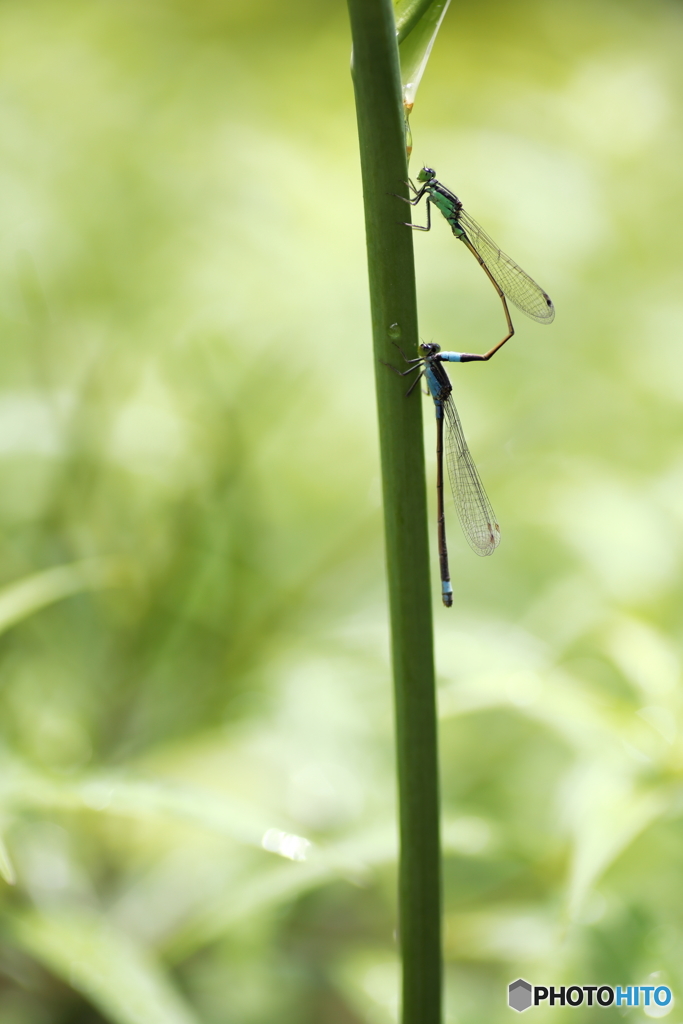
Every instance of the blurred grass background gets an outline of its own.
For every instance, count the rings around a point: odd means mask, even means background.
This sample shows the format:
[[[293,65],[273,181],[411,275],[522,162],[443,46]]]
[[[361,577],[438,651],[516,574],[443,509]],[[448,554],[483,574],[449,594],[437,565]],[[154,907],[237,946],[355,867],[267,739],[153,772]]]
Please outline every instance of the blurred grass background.
[[[345,5],[307,2],[7,0],[0,7],[0,630],[0,1021],[4,1024],[388,1024],[396,1015],[395,848],[392,721],[362,212]],[[448,1024],[507,1021],[506,984],[520,975],[537,984],[669,984],[683,1001],[683,799],[680,712],[681,415],[682,7],[672,2],[453,3],[435,47],[415,106],[413,171],[428,162],[493,236],[552,295],[559,315],[548,330],[516,316],[517,337],[489,364],[454,369],[455,400],[504,534],[495,558],[475,559],[450,516],[454,611],[436,610],[441,693]],[[416,241],[423,337],[450,348],[484,352],[504,330],[499,302],[478,267],[440,221]],[[617,1020],[616,1009],[533,1011],[538,1018]],[[428,410],[427,457],[435,447]],[[682,1006],[664,1008],[680,1024]]]

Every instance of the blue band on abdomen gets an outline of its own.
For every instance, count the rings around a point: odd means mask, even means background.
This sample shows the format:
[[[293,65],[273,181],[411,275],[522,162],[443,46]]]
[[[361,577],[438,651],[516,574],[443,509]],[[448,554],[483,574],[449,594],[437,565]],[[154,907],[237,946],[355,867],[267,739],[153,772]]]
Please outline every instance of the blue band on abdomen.
[[[442,361],[457,362],[461,362],[462,353],[454,352],[439,352],[439,359]]]
[[[425,379],[432,398],[437,401],[440,395],[441,386],[432,369],[428,366],[426,366],[424,372]]]

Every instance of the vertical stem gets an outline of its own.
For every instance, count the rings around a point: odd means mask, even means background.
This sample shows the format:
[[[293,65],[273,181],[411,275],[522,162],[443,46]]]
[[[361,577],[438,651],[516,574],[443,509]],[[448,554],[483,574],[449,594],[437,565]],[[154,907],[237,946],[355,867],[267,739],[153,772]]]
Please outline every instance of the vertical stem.
[[[438,767],[431,601],[421,404],[419,388],[406,400],[406,383],[382,365],[400,358],[392,342],[396,341],[410,356],[416,353],[418,340],[412,233],[402,223],[411,209],[390,193],[408,197],[402,97],[392,0],[348,0],[353,42],[353,67],[364,197],[383,489],[395,700],[400,837],[399,892],[400,939],[403,967],[402,1024],[441,1024],[441,949]]]

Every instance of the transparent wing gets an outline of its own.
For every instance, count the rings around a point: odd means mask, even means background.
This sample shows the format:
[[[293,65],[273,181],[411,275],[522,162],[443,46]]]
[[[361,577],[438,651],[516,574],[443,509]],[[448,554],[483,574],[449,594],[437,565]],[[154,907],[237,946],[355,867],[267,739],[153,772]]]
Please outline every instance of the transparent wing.
[[[467,237],[508,299],[527,315],[540,322],[549,323],[553,321],[555,314],[553,303],[545,291],[510,258],[498,248],[491,238],[465,211],[461,209],[457,220],[466,233]]]
[[[446,426],[445,455],[453,497],[462,528],[473,550],[481,556],[490,555],[500,542],[500,530],[493,510],[469,451],[455,405],[450,397],[444,403]]]

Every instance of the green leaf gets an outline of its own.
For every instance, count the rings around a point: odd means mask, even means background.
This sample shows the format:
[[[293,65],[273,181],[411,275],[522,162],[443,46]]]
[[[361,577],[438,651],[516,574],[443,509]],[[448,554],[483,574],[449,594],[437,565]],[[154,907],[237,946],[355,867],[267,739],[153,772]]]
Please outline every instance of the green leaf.
[[[4,879],[7,884],[12,885],[16,884],[16,873],[4,841],[0,835],[0,876]]]
[[[410,34],[418,22],[431,6],[434,0],[394,0],[396,29],[399,44]]]
[[[166,944],[165,952],[173,960],[185,959],[198,949],[218,939],[231,930],[258,915],[287,903],[304,893],[315,889],[337,877],[335,869],[323,861],[311,863],[293,863],[275,866],[255,873],[253,877],[244,879],[239,886],[235,886],[226,897],[217,899],[201,911]]]
[[[128,564],[119,559],[111,558],[92,558],[57,567],[33,574],[0,589],[0,633],[4,632],[20,621],[46,606],[64,598],[88,590],[95,590],[121,585],[129,580],[130,573]]]
[[[670,801],[662,790],[639,790],[623,769],[617,765],[592,763],[583,766],[575,775],[565,811],[570,821],[573,843],[572,859],[568,881],[567,900],[569,917],[574,920],[580,913],[585,899],[592,887],[634,840],[668,809]]]
[[[119,1024],[197,1024],[197,1018],[174,988],[162,969],[149,953],[103,919],[79,910],[54,913],[28,912],[9,921],[10,931],[20,946],[82,994],[110,1020]]]
[[[404,105],[407,115],[411,112],[418,87],[426,66],[437,34],[451,0],[432,0],[428,4],[422,0],[412,0],[397,7],[397,27]]]
[[[5,809],[37,808],[79,811],[87,810],[144,820],[154,816],[181,821],[230,838],[242,844],[261,848],[264,835],[274,824],[271,813],[246,801],[210,792],[201,788],[148,779],[128,779],[113,775],[90,775],[77,780],[53,778],[34,771],[17,761],[2,760],[2,784],[0,788],[0,802]]]

